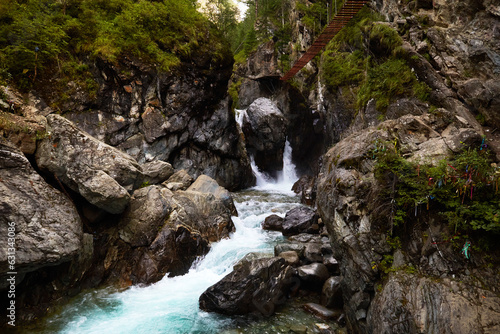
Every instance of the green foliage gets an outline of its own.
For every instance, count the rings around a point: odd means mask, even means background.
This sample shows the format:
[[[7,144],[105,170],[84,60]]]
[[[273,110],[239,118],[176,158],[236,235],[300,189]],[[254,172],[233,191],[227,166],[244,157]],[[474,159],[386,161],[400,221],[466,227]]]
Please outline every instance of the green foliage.
[[[415,96],[421,100],[425,101],[429,98],[430,88],[424,83],[419,81],[404,59],[405,55],[401,48],[402,40],[397,31],[385,24],[376,21],[383,19],[377,14],[365,7],[356,16],[351,22],[339,32],[329,44],[323,58],[322,71],[325,84],[332,91],[342,86],[353,85],[360,87],[357,91],[357,107],[364,107],[370,99],[375,99],[377,109],[383,112],[395,96]]]
[[[412,95],[413,84],[419,84],[414,74],[404,60],[400,59],[390,59],[377,65],[375,64],[370,67],[366,78],[360,89],[357,100],[358,106],[363,106],[367,104],[370,99],[375,98],[377,109],[382,110],[386,109],[389,104],[390,99],[396,96],[401,96],[405,94]]]
[[[377,160],[375,168],[375,177],[383,182],[387,182],[387,177],[394,181],[394,190],[390,190],[384,195],[388,201],[393,201],[395,205],[393,212],[393,224],[396,226],[403,223],[423,210],[435,210],[445,218],[452,228],[467,232],[476,230],[500,233],[500,198],[497,193],[500,181],[500,170],[494,165],[490,165],[487,151],[479,149],[468,149],[458,154],[451,160],[441,160],[437,166],[411,163],[402,157],[397,150],[397,143],[385,143],[377,142],[373,151],[373,155]]]
[[[324,26],[328,23],[327,3],[332,2],[327,0],[320,0],[312,3],[307,4],[300,1],[296,1],[296,7],[302,17],[301,16],[301,21],[307,28],[313,32],[313,35],[319,34]],[[339,4],[339,8],[342,6]]]
[[[202,10],[204,14],[211,22],[215,24],[221,33],[225,35],[226,37],[230,35],[232,30],[236,28],[237,22],[238,9],[234,3],[230,0],[207,0]]]
[[[364,69],[366,66],[366,60],[363,54],[360,50],[356,50],[353,52],[343,52],[328,50],[324,56],[326,60],[323,66],[324,76],[326,84],[331,88],[335,88],[347,85],[355,85],[361,83],[365,76]]]
[[[238,107],[239,101],[239,90],[242,83],[242,80],[240,79],[236,82],[231,81],[228,88],[228,92],[232,99],[232,109],[234,112],[234,109]]]
[[[145,0],[6,0],[1,4],[0,20],[0,73],[5,80],[10,76],[22,88],[28,89],[36,82],[38,73],[55,71],[68,80],[84,82],[89,73],[79,59],[85,56],[99,56],[114,63],[126,55],[133,56],[146,62],[153,63],[161,71],[167,71],[180,63],[181,59],[190,57],[194,50],[199,49],[201,41],[210,33],[211,47],[215,56],[221,47],[220,41],[209,22],[197,11],[194,0],[165,0],[161,1]],[[95,85],[88,81],[86,85],[90,91],[95,90]]]

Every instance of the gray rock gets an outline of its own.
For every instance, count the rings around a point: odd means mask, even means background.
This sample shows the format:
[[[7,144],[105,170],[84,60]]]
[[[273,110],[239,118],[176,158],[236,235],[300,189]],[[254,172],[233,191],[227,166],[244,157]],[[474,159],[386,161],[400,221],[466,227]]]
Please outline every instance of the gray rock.
[[[81,250],[83,234],[81,220],[71,200],[48,184],[37,174],[26,157],[16,148],[0,139],[0,247],[4,250],[0,254],[1,288],[5,288],[7,283],[4,273],[12,271],[17,271],[18,282],[27,273],[46,266],[53,266],[74,259]],[[15,270],[9,267],[8,248],[15,248]],[[9,244],[10,239],[15,233],[15,247]]]
[[[304,252],[304,259],[306,263],[324,262],[323,261],[323,255],[321,249],[321,244],[317,243],[314,243],[310,242],[312,243],[307,243]]]
[[[172,207],[169,199],[173,194],[167,189],[156,186],[150,186],[134,191],[129,206],[123,214],[120,224],[119,235],[122,240],[128,243],[133,247],[146,246],[150,245],[158,233],[158,231],[163,225],[166,219],[172,210]]]
[[[301,233],[319,233],[318,217],[317,213],[312,209],[308,207],[299,207],[291,210],[285,215],[285,219],[283,223],[283,235],[288,236]]]
[[[278,64],[278,56],[276,50],[275,42],[272,40],[260,45],[256,51],[250,54],[245,66],[241,66],[237,69],[241,76],[254,80],[272,77],[279,78],[281,74]]]
[[[282,231],[282,225],[284,220],[285,219],[277,215],[273,214],[273,215],[266,217],[266,218],[262,224],[262,228],[265,230],[280,231]]]
[[[321,263],[314,263],[302,266],[297,268],[297,272],[299,277],[304,284],[309,288],[316,290],[321,290],[324,283],[329,277],[329,272],[325,265]]]
[[[257,312],[268,316],[274,313],[276,306],[282,304],[286,301],[288,292],[293,284],[293,269],[286,265],[285,259],[278,257],[272,258],[260,259],[244,263],[237,267],[220,281],[207,289],[199,298],[199,305],[202,310],[230,315],[245,314],[252,312]]]
[[[304,252],[306,245],[307,244],[299,243],[280,243],[274,247],[274,251],[276,256],[283,252],[290,251],[294,251],[300,256],[298,257],[303,257]]]
[[[259,98],[249,106],[243,119],[243,124],[242,129],[246,139],[247,151],[254,157],[256,165],[262,170],[274,174],[283,168],[283,157],[286,135],[286,122],[283,114],[273,102],[266,98]]]
[[[288,240],[292,242],[304,243],[308,243],[310,242],[315,243],[319,243],[323,242],[321,236],[314,234],[305,233],[301,233],[299,234],[293,235],[288,237]]]
[[[234,231],[234,225],[231,216],[231,209],[227,207],[225,203],[210,193],[203,193],[195,191],[176,191],[172,197],[174,209],[166,222],[168,226],[174,227],[178,225],[184,225],[188,226],[193,230],[200,234],[203,238],[211,242],[219,241],[220,239],[229,237],[229,234]]]
[[[181,184],[180,188],[174,189],[170,189],[174,191],[177,190],[186,190],[193,182],[193,177],[190,176],[186,171],[187,170],[179,170],[169,177],[168,180],[163,183],[164,185],[168,187],[168,184],[175,183]]]
[[[342,278],[339,276],[333,276],[326,280],[322,289],[321,304],[329,308],[333,308],[340,309],[343,307],[343,299],[342,295],[341,284]]]
[[[194,191],[211,194],[224,203],[229,210],[230,210],[232,215],[237,216],[238,214],[232,197],[229,191],[223,187],[219,186],[217,182],[213,179],[206,175],[200,175],[195,181],[194,183],[190,185],[187,191]]]
[[[112,147],[101,142],[84,132],[76,128],[71,122],[60,116],[52,114],[47,117],[49,135],[40,141],[36,154],[36,160],[39,167],[51,173],[73,190],[80,193],[89,202],[113,214],[121,213],[125,209],[130,197],[128,193],[139,186],[142,179],[141,169],[135,160],[126,154]]]
[[[407,333],[418,332],[478,333],[478,329],[483,328],[489,333],[497,333],[500,329],[500,298],[496,294],[478,287],[472,287],[460,282],[446,278],[439,281],[417,275],[400,274],[391,275],[380,294],[375,297],[369,310],[367,319],[373,326],[373,331],[379,333],[388,332],[403,332]]]
[[[328,269],[330,273],[337,275],[340,273],[339,268],[339,264],[337,260],[335,258],[333,254],[328,254],[323,257],[323,263]]]
[[[143,121],[143,125],[144,133],[145,138],[148,143],[153,143],[157,139],[167,134],[167,130],[169,126],[166,118],[159,109],[149,106],[145,110],[141,117]]]
[[[143,182],[141,183],[150,185],[157,184],[161,183],[166,180],[174,174],[174,170],[172,166],[168,163],[160,160],[156,160],[151,162],[141,165],[142,171],[144,175]]]

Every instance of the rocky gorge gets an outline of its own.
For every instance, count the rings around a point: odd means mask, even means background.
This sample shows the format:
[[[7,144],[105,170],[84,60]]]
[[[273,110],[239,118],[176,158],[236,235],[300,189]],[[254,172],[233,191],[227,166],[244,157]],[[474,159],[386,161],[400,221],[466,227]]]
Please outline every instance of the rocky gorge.
[[[278,233],[283,240],[273,246],[273,254],[252,253],[232,265],[232,271],[198,295],[199,309],[233,318],[248,317],[271,319],[295,302],[316,318],[320,326],[289,325],[285,330],[302,333],[497,333],[500,329],[498,214],[500,94],[500,9],[496,1],[371,1],[355,22],[290,82],[282,82],[285,52],[295,61],[314,40],[314,34],[305,22],[298,2],[292,1],[287,13],[291,31],[286,47],[278,49],[279,36],[262,43],[241,63],[233,64],[232,54],[224,45],[222,55],[209,53],[204,43],[175,69],[163,74],[146,62],[128,56],[116,64],[100,58],[87,64],[98,87],[95,96],[70,82],[69,98],[61,100],[47,87],[21,94],[13,86],[2,86],[0,124],[0,247],[7,249],[8,223],[16,222],[17,320],[24,325],[32,322],[84,290],[110,286],[120,289],[154,284],[166,276],[182,279],[219,241],[234,236],[237,212],[232,192],[255,185],[255,169],[274,179],[281,174],[287,144],[292,148],[292,159],[301,177],[294,187],[303,204],[282,214],[259,217],[263,229]],[[383,69],[401,59],[412,76],[389,97],[378,93],[369,83],[391,92],[374,74],[395,76]],[[336,53],[347,56],[357,50],[371,59],[361,72],[351,72],[352,80],[332,81],[346,74],[330,66]],[[1,294],[7,293],[8,254],[1,253]],[[237,85],[237,111],[233,110],[228,86]],[[277,25],[271,22],[266,31],[279,31]],[[418,82],[427,94],[415,94]],[[467,242],[471,245],[469,258],[463,251]],[[355,79],[360,73],[366,76],[365,81]],[[298,1],[309,7],[316,2]],[[373,95],[363,101],[366,90]],[[477,156],[460,154],[477,151]],[[459,158],[468,159],[462,167]]]

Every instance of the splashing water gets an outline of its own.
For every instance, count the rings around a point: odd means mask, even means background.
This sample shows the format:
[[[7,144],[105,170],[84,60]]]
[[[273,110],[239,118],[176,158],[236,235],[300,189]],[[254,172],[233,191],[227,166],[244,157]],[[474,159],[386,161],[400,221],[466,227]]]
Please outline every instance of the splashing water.
[[[32,333],[76,333],[80,334],[101,333],[166,333],[170,334],[201,333],[218,333],[226,328],[230,328],[234,321],[229,317],[201,311],[198,306],[198,298],[207,288],[221,279],[231,271],[234,264],[250,252],[273,254],[274,245],[283,240],[281,233],[261,230],[261,224],[267,216],[273,213],[283,217],[287,211],[297,206],[298,198],[290,195],[288,188],[293,173],[284,170],[282,182],[264,183],[252,189],[233,194],[239,217],[232,217],[237,230],[229,238],[213,244],[209,253],[194,264],[187,274],[171,278],[165,277],[159,282],[146,287],[134,286],[120,293],[108,288],[80,294],[59,313],[50,317],[43,322],[43,328]]]

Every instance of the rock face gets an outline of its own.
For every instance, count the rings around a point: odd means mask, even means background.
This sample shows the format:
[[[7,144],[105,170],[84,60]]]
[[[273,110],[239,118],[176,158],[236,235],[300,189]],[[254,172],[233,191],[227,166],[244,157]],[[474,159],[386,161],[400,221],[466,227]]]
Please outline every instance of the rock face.
[[[268,316],[274,313],[275,307],[285,302],[289,291],[292,286],[297,283],[293,279],[293,269],[287,265],[284,259],[280,257],[274,257],[241,262],[234,270],[220,281],[206,290],[200,297],[199,304],[202,310],[230,315],[245,314],[253,312],[257,312]]]
[[[247,149],[250,155],[254,157],[256,165],[264,171],[272,173],[283,169],[283,158],[286,136],[286,122],[283,114],[272,101],[266,98],[259,98],[252,103],[248,108],[244,116],[242,129],[246,139]]]
[[[59,115],[49,115],[47,119],[48,127],[47,126],[48,136],[40,141],[36,154],[36,162],[41,169],[49,172],[74,191],[78,192],[89,202],[102,209],[114,214],[122,213],[130,199],[129,192],[139,187],[143,179],[141,168],[134,159],[121,151],[103,143],[78,129],[69,121]]]
[[[204,174],[214,178],[218,183],[231,190],[243,188],[252,185],[253,180],[249,161],[239,134],[227,94],[227,83],[231,74],[232,56],[224,47],[219,56],[212,59],[210,52],[193,51],[190,60],[171,72],[158,74],[156,70],[138,61],[124,59],[116,66],[100,60],[90,66],[93,70],[99,89],[96,100],[84,99],[75,99],[63,105],[64,116],[72,121],[80,128],[106,143],[118,148],[130,155],[140,163],[159,160],[171,163],[175,169],[184,169],[194,177]]]
[[[83,233],[81,220],[72,202],[63,194],[50,186],[37,174],[24,155],[10,144],[0,139],[0,227],[1,233],[0,246],[3,250],[0,255],[0,267],[2,274],[0,289],[5,288],[7,282],[3,274],[12,271],[16,271],[18,283],[22,280],[25,274],[46,266],[54,266],[71,260],[77,256],[82,246]],[[15,261],[14,270],[9,267],[8,248],[15,248]],[[15,240],[15,246],[12,245],[11,240]]]
[[[499,310],[498,300],[494,298],[478,304],[476,299],[459,296],[462,292],[450,292],[449,285],[453,279],[452,274],[469,283],[472,296],[491,295],[477,285],[465,269],[467,265],[448,243],[440,247],[440,252],[425,235],[435,236],[445,232],[442,225],[432,215],[424,217],[417,214],[418,224],[405,223],[406,229],[402,237],[406,243],[401,254],[394,253],[394,263],[391,268],[396,272],[384,286],[380,281],[381,269],[392,249],[387,241],[391,229],[388,217],[380,212],[380,191],[388,185],[376,179],[373,174],[374,163],[371,156],[377,140],[401,144],[400,153],[409,160],[433,163],[458,151],[465,145],[481,146],[481,136],[461,117],[442,109],[436,115],[404,116],[396,120],[385,121],[376,128],[370,128],[350,136],[338,143],[325,155],[323,167],[318,180],[317,206],[321,217],[328,229],[332,244],[333,254],[340,264],[340,273],[343,278],[340,284],[344,301],[344,308],[350,330],[357,333],[402,332],[414,333],[439,331],[443,328],[452,328],[451,333],[463,333],[462,328],[471,329],[462,321],[477,321],[477,314],[484,311],[485,317],[480,323],[489,322],[494,329],[498,324],[498,314],[487,310],[489,304],[495,310]],[[487,270],[471,269],[494,286],[494,279]],[[420,275],[399,276],[406,266],[418,268]],[[460,311],[456,311],[455,302],[464,310],[471,309],[470,316],[458,319]],[[426,275],[444,278],[449,284],[427,278]],[[375,287],[380,283],[378,293]],[[389,209],[391,204],[385,203]]]
[[[499,36],[497,27],[500,23],[500,16],[498,12],[498,6],[494,1],[488,0],[477,1],[473,0],[459,1],[421,1],[405,4],[392,0],[378,3],[380,12],[392,21],[404,23],[409,34],[409,42],[416,52],[422,55],[428,55],[430,66],[428,73],[434,72],[437,77],[427,81],[430,87],[434,88],[433,84],[441,82],[443,77],[448,83],[446,89],[435,90],[432,94],[442,103],[451,103],[455,104],[457,95],[469,110],[482,116],[487,123],[495,127],[499,126],[498,108],[500,89],[498,83],[500,76],[500,46],[496,42]],[[436,104],[450,109],[450,105]],[[419,77],[426,81],[426,77],[419,74]]]
[[[416,275],[400,273],[391,275],[383,291],[374,298],[373,305],[368,315],[368,322],[373,324],[373,333],[411,333],[434,332],[465,333],[497,333],[500,329],[500,296],[488,289],[483,289],[479,287],[472,287],[459,281],[447,278],[437,282],[429,278],[423,278]]]

